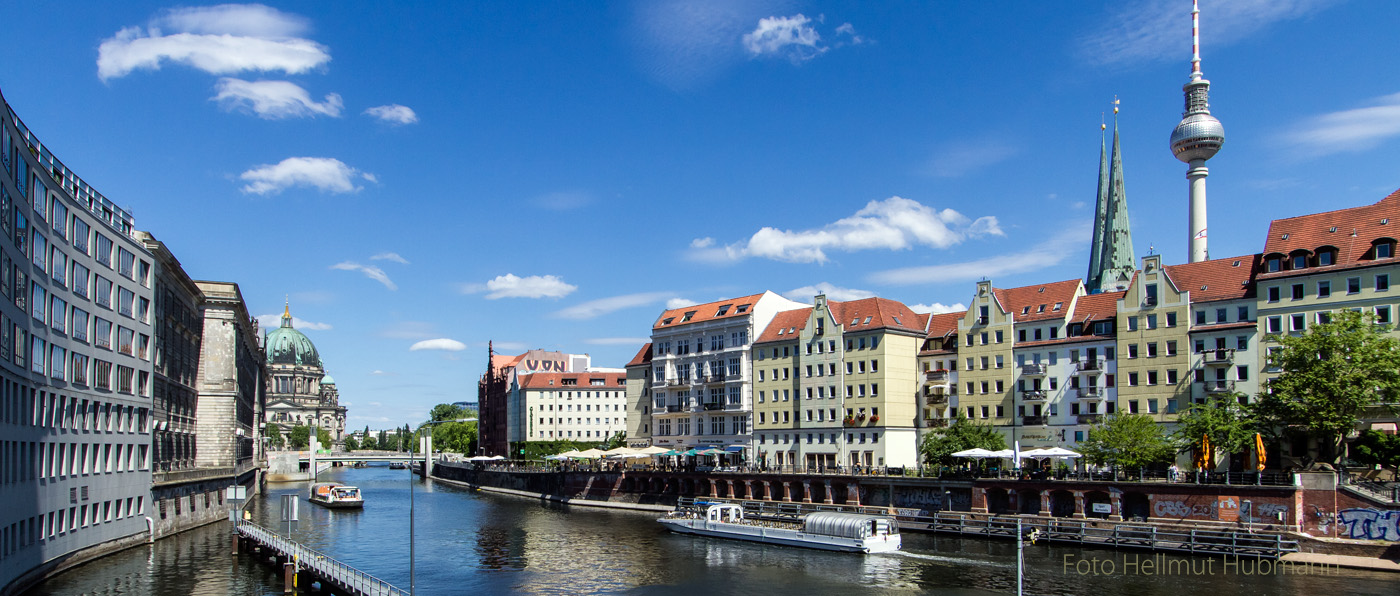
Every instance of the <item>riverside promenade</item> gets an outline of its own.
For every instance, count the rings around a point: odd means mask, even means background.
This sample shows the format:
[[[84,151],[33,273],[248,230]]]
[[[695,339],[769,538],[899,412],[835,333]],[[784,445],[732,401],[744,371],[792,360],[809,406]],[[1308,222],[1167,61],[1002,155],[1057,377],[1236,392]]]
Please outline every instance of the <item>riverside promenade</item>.
[[[748,503],[755,507],[786,507],[794,512],[827,507],[873,509],[895,513],[909,530],[969,532],[968,528],[995,528],[997,519],[1037,520],[1062,530],[1081,527],[1080,536],[1153,533],[1238,532],[1240,536],[1265,535],[1297,544],[1278,553],[1335,554],[1367,559],[1400,560],[1400,540],[1352,540],[1357,524],[1346,524],[1348,512],[1367,512],[1373,518],[1400,519],[1400,508],[1337,489],[1334,474],[1304,472],[1285,485],[1197,484],[1189,481],[1165,482],[991,478],[925,478],[912,476],[748,471],[698,471],[567,469],[535,462],[504,462],[489,464],[434,462],[432,477],[481,489],[540,498],[567,504],[659,510],[671,508],[695,498],[725,499]],[[995,532],[981,534],[996,538]]]

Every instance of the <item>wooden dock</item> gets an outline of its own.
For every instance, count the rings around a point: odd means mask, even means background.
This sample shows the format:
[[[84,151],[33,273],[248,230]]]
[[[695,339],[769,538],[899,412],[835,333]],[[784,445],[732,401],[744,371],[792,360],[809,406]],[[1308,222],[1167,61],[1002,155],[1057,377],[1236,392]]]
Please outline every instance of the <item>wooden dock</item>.
[[[245,520],[233,520],[234,553],[245,552],[253,553],[259,560],[280,565],[284,573],[284,593],[294,592],[299,588],[306,590],[318,584],[320,591],[342,596],[407,596],[408,592],[315,550],[277,534],[271,530]]]

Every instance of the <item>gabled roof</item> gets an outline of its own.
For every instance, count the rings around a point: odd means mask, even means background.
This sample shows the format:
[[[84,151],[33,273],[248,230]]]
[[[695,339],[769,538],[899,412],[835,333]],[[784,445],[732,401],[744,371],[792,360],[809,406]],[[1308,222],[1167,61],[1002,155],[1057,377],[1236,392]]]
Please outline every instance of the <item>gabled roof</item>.
[[[754,344],[782,341],[796,341],[797,333],[804,329],[810,317],[813,307],[778,312],[756,340]],[[835,315],[836,308],[840,303],[827,301]]]
[[[840,303],[840,309],[832,308],[833,317],[837,317],[837,323],[841,324],[845,333],[853,333],[882,328],[896,329],[918,333],[922,335],[925,331],[924,325],[919,316],[901,302],[885,298],[874,297]]]
[[[966,312],[950,312],[930,315],[926,333],[926,338],[942,338],[950,334],[956,335],[958,328],[958,321],[965,317]]]
[[[1012,314],[1016,323],[1031,322],[1061,318],[1065,317],[1082,282],[1077,279],[1007,289],[992,288],[993,294],[1003,309]],[[1061,305],[1058,310],[1054,308],[1056,302]]]
[[[518,381],[520,387],[526,389],[602,390],[617,390],[625,387],[626,373],[610,372],[583,372],[581,373],[536,373],[520,375]],[[593,379],[604,379],[604,385],[596,386],[589,384]],[[562,382],[566,379],[575,381],[577,385],[566,385]]]
[[[1073,321],[1086,323],[1116,318],[1118,300],[1122,299],[1126,291],[1106,292],[1080,297],[1076,304]]]
[[[647,341],[641,348],[634,358],[625,365],[626,367],[641,366],[646,365],[652,362],[653,356],[652,343]]]
[[[700,322],[729,318],[745,317],[752,314],[754,306],[766,293],[762,293],[753,295],[667,310],[663,312],[653,325],[654,330],[667,329]]]
[[[501,371],[507,368],[512,368],[516,366],[524,356],[523,354],[513,356],[496,354],[491,356],[491,365],[494,370]]]
[[[1257,254],[1176,265],[1163,266],[1165,272],[1179,291],[1189,292],[1192,303],[1228,300],[1251,299],[1256,295],[1254,281],[1261,269],[1262,255]]]
[[[929,323],[932,317],[932,313],[916,313],[918,317],[919,326],[927,331]],[[959,313],[960,315],[966,313]]]
[[[1374,204],[1271,221],[1263,253],[1266,257],[1275,254],[1286,255],[1302,249],[1312,254],[1320,247],[1329,246],[1337,248],[1336,264],[1329,267],[1309,268],[1308,273],[1317,270],[1342,269],[1372,264],[1368,256],[1374,240],[1381,238],[1400,239],[1400,189]],[[1297,274],[1289,271],[1270,273],[1261,273],[1259,277],[1273,277]]]

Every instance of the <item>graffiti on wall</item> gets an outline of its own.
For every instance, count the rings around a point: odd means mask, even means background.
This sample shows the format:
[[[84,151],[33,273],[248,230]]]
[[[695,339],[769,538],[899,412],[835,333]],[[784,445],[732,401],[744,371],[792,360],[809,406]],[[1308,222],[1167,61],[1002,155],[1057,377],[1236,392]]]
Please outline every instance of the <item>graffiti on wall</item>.
[[[946,509],[950,498],[953,510],[968,510],[971,506],[971,498],[970,491],[959,491],[946,493],[942,490],[937,488],[926,488],[902,487],[896,494],[896,506],[919,508],[929,511],[936,511]]]
[[[1400,511],[1383,511],[1372,509],[1352,508],[1343,510],[1339,514],[1340,530],[1346,538],[1394,541],[1400,541]]]
[[[1212,502],[1193,505],[1181,500],[1170,501],[1166,500],[1158,500],[1153,505],[1153,516],[1165,518],[1186,518],[1190,517],[1215,519],[1218,503]]]

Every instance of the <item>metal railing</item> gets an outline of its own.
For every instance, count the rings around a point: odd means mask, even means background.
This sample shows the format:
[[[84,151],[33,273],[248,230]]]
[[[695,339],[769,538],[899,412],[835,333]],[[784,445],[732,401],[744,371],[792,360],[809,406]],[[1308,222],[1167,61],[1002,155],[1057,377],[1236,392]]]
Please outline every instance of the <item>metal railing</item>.
[[[1207,393],[1217,393],[1234,391],[1235,387],[1235,381],[1216,380],[1214,381],[1204,381],[1204,388]]]
[[[357,595],[372,596],[389,596],[408,595],[406,591],[320,552],[283,537],[268,529],[246,520],[236,519],[233,522],[235,531],[285,555],[294,560],[298,566],[314,570],[320,577],[335,583]]]
[[[1048,368],[1047,364],[1025,364],[1020,367],[1022,375],[1035,376],[1042,376],[1047,374]]]
[[[1084,360],[1075,361],[1075,370],[1078,372],[1101,372],[1105,367],[1105,363],[1103,360],[1095,359],[1088,359]]]
[[[1234,349],[1217,349],[1215,350],[1208,350],[1203,353],[1205,363],[1227,364],[1233,361],[1234,357]]]
[[[1028,390],[1020,392],[1023,400],[1044,400],[1047,396],[1047,392],[1043,390]]]
[[[1079,399],[1099,399],[1104,397],[1104,389],[1097,387],[1081,387],[1076,389]]]
[[[934,383],[947,382],[950,378],[950,372],[946,370],[930,370],[925,372],[925,381]]]

